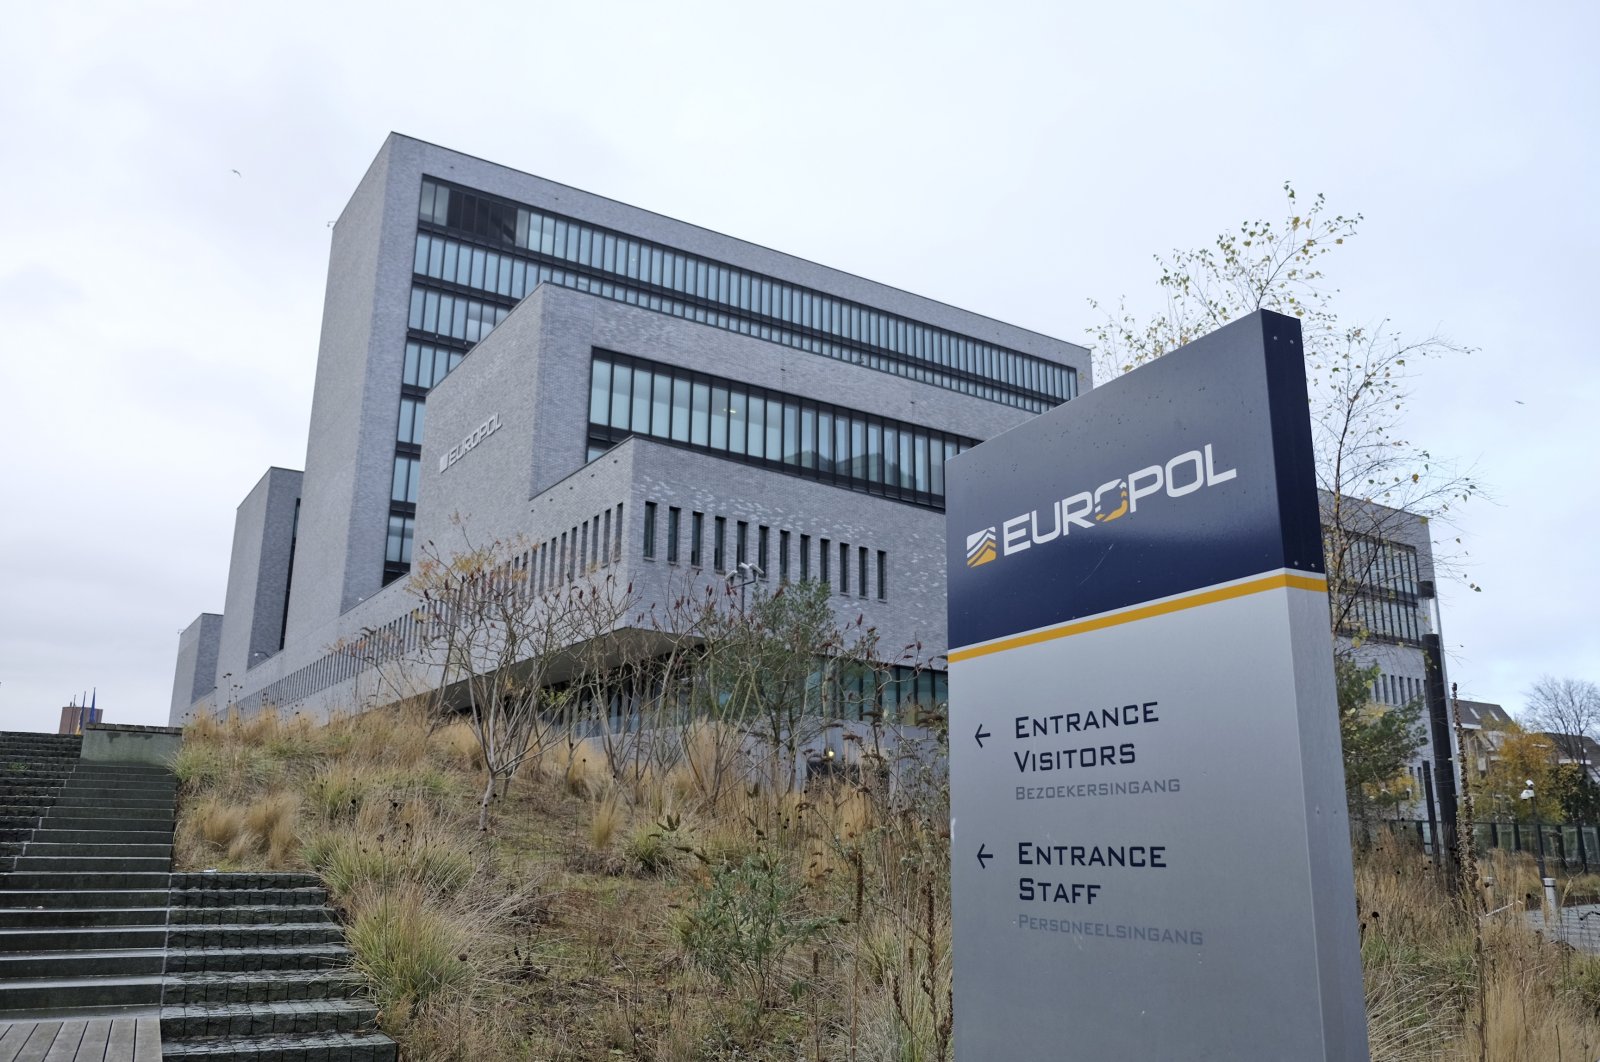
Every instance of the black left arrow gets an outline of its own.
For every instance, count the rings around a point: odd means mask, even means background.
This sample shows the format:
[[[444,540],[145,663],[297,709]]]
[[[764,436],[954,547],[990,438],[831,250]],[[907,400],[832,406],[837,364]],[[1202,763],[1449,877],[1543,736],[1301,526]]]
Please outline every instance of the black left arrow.
[[[987,861],[994,858],[994,854],[986,851],[986,844],[981,844],[977,853],[977,857],[981,868],[986,869]]]
[[[984,730],[981,722],[974,736],[981,750],[985,738],[992,736],[991,733]]]

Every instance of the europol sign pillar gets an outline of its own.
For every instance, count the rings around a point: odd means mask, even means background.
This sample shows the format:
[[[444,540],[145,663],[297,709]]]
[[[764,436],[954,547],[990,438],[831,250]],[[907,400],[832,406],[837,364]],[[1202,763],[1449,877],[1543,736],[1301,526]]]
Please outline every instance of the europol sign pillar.
[[[1263,311],[1239,321],[954,458],[948,474],[948,536],[955,1038],[959,1062],[994,1059],[1247,1060],[1365,1059],[1367,1042],[1326,590],[1299,321]]]

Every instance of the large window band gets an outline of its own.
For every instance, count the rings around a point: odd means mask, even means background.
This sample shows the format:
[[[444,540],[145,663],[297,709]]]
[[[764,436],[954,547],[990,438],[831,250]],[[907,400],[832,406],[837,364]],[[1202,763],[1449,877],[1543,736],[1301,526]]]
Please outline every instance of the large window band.
[[[644,436],[907,503],[943,510],[945,463],[950,457],[977,444],[976,440],[626,355],[596,350],[592,358],[588,454],[591,459],[631,435]]]

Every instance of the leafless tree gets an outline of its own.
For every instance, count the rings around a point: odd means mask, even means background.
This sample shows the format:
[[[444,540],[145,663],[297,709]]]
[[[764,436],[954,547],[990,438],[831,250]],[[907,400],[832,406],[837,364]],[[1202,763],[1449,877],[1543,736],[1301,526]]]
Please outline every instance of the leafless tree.
[[[419,553],[410,582],[423,616],[418,655],[437,678],[432,705],[438,715],[464,715],[479,744],[487,772],[480,804],[479,829],[487,829],[489,807],[498,787],[502,794],[516,770],[545,746],[551,726],[571,725],[571,686],[561,684],[580,664],[580,650],[612,635],[628,612],[631,594],[606,573],[576,573],[574,578],[537,592],[532,583],[523,542],[497,540],[477,547],[464,537],[464,549],[446,556],[430,542]]]
[[[1526,693],[1526,710],[1525,721],[1529,728],[1547,733],[1568,759],[1585,767],[1589,766],[1590,757],[1588,741],[1600,739],[1600,688],[1592,681],[1570,678],[1558,678],[1547,675],[1538,679]]]

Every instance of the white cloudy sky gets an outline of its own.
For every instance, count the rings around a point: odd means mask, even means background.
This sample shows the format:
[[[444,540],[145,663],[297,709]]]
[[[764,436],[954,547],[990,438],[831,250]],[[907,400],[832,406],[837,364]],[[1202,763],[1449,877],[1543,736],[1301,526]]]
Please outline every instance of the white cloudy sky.
[[[0,309],[6,319],[0,357],[0,728],[53,729],[57,706],[92,686],[113,720],[165,722],[178,632],[200,611],[221,609],[234,508],[267,465],[302,467],[329,228],[387,131],[398,130],[1078,342],[1094,319],[1087,296],[1154,306],[1153,252],[1198,245],[1246,216],[1277,216],[1284,179],[1367,218],[1363,233],[1331,263],[1347,317],[1448,335],[1480,352],[1428,368],[1405,427],[1434,451],[1475,465],[1496,496],[1459,516],[1479,592],[1444,587],[1445,634],[1463,693],[1516,706],[1541,673],[1600,679],[1599,574],[1589,536],[1600,521],[1592,468],[1600,394],[1590,314],[1596,285],[1600,19],[1593,4],[1349,3],[725,4],[192,4],[188,2],[12,4],[0,42]]]

